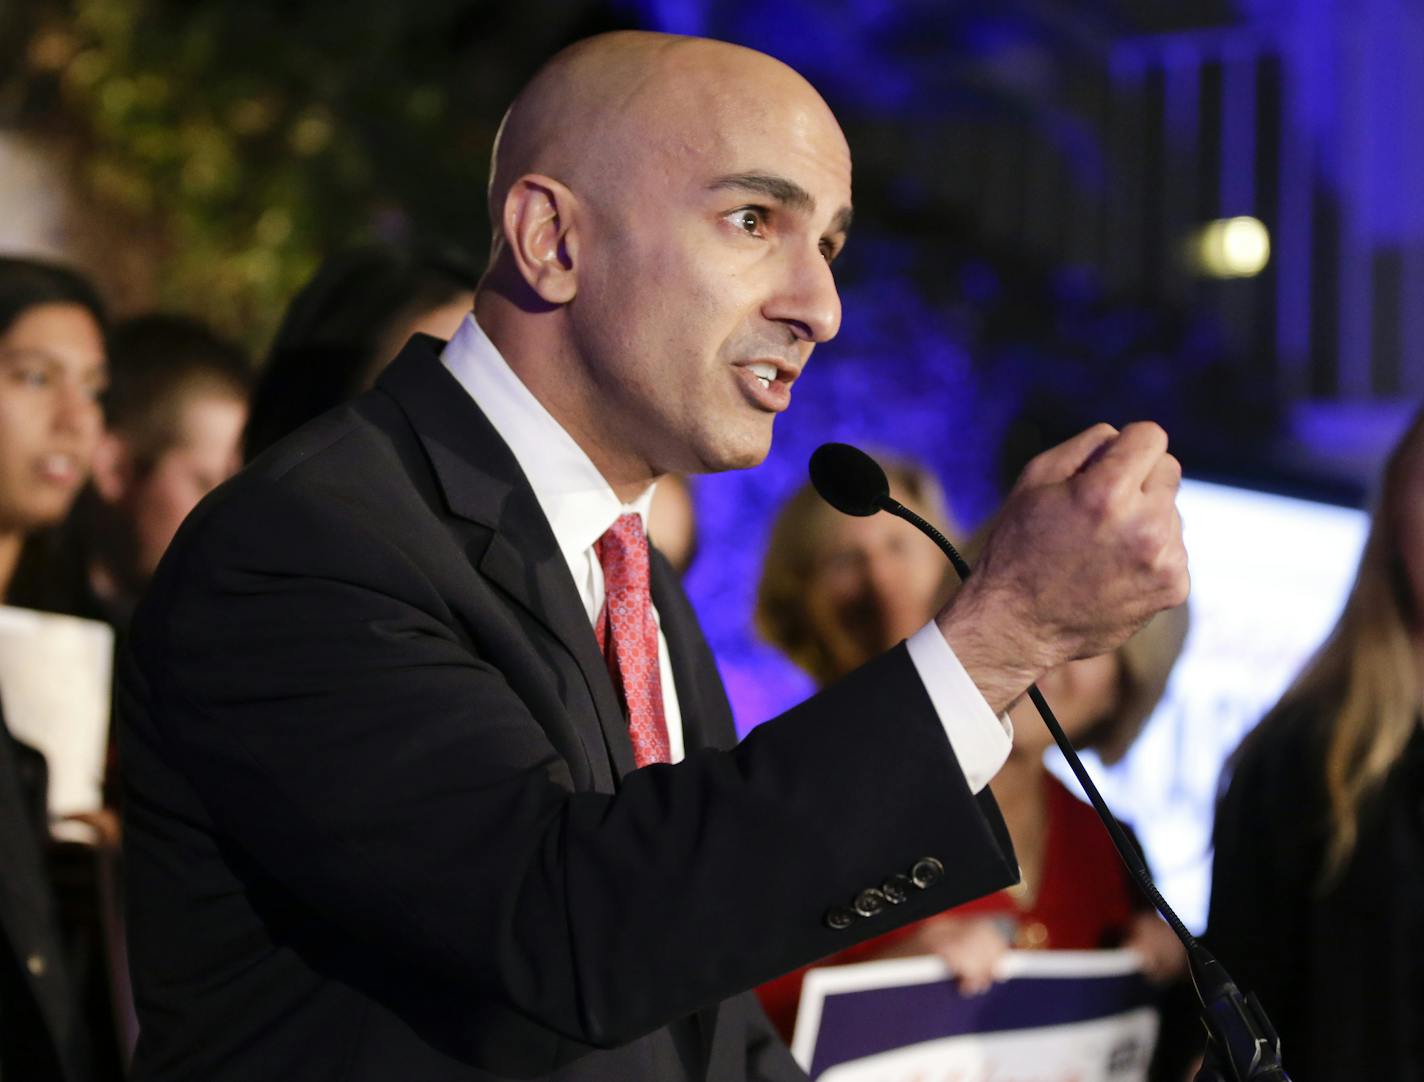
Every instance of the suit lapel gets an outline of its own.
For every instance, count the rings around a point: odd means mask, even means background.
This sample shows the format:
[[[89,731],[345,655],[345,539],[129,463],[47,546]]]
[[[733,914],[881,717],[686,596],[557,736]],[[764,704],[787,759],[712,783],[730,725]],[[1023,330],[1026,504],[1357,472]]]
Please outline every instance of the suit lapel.
[[[425,449],[450,513],[486,529],[484,550],[475,556],[476,567],[486,578],[545,627],[561,643],[579,667],[595,707],[599,728],[597,735],[620,777],[635,768],[625,721],[590,623],[551,529],[515,457],[468,394],[438,359],[439,341],[417,335],[386,370],[377,384],[398,402]]]

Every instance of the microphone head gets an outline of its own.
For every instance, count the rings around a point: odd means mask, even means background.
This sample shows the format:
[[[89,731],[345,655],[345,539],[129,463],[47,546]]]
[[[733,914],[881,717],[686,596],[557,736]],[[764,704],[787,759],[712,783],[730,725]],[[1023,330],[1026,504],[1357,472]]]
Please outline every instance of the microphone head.
[[[818,494],[836,510],[849,515],[862,517],[873,515],[882,509],[882,501],[889,497],[889,484],[883,469],[869,455],[855,447],[842,443],[827,443],[817,448],[808,462],[811,481]]]

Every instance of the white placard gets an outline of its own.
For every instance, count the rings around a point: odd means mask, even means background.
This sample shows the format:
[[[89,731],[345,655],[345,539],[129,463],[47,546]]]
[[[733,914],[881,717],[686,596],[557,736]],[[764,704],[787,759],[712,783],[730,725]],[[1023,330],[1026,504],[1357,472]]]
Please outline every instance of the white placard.
[[[1147,1002],[1136,956],[1124,951],[1060,952],[1010,952],[1002,962],[997,983],[983,996],[961,997],[948,967],[939,958],[910,958],[813,969],[805,976],[792,1053],[817,1082],[1098,1082],[1144,1082],[1159,1029],[1158,1012]],[[889,1017],[900,1037],[887,1034]]]
[[[48,808],[55,837],[91,842],[94,833],[84,824],[64,821],[64,816],[100,810],[110,717],[114,636],[110,626],[94,621],[0,605],[0,697],[6,725],[14,737],[44,754],[48,769]]]
[[[1158,887],[1189,928],[1199,935],[1206,923],[1211,854],[1210,837],[1222,766],[1244,736],[1278,698],[1335,624],[1353,581],[1370,522],[1362,510],[1186,478],[1177,497],[1191,570],[1190,633],[1162,700],[1122,762],[1107,768],[1090,752],[1082,758],[1114,813],[1131,824],[1144,847]],[[1061,755],[1053,748],[1046,764],[1075,794],[1081,791]]]

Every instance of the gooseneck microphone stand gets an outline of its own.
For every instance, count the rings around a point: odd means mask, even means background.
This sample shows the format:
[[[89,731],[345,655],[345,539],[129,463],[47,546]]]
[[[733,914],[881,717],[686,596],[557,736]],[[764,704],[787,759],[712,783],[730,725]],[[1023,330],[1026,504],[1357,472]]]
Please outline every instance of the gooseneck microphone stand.
[[[1038,687],[1030,686],[1028,694],[1110,836],[1118,854],[1148,899],[1181,941],[1187,953],[1207,1038],[1204,1062],[1195,1082],[1291,1082],[1281,1063],[1279,1039],[1256,995],[1243,996],[1224,968],[1207,949],[1196,940],[1161,895],[1146,866],[1102,798]],[[963,581],[972,570],[945,536],[929,522],[891,497],[885,473],[871,457],[849,445],[829,442],[816,450],[810,461],[811,480],[818,493],[835,509],[853,516],[868,516],[884,510],[911,523],[941,548]]]

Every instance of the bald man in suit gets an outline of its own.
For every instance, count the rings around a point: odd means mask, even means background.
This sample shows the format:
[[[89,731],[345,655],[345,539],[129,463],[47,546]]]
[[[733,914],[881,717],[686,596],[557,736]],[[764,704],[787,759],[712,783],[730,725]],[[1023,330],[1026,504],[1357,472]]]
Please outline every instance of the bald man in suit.
[[[1025,473],[975,579],[914,637],[737,744],[716,669],[673,573],[641,536],[653,484],[661,474],[743,468],[759,462],[814,345],[835,336],[841,314],[831,269],[851,225],[850,154],[830,109],[794,71],[752,50],[696,39],[627,32],[588,40],[555,57],[516,98],[497,139],[489,196],[496,243],[471,316],[448,344],[416,337],[370,393],[283,441],[203,504],[168,553],[138,619],[122,680],[131,942],[142,1031],[137,1079],[549,1079],[614,1082],[802,1078],[746,990],[775,974],[1012,881],[1018,869],[986,784],[1010,748],[1001,712],[1038,675],[1069,657],[1104,651],[1186,592],[1185,560],[1173,500],[1179,472],[1156,426],[1097,427],[1039,458]]]

